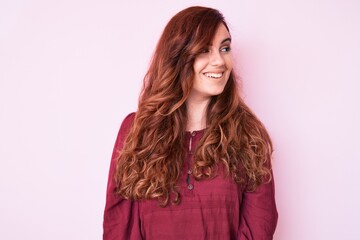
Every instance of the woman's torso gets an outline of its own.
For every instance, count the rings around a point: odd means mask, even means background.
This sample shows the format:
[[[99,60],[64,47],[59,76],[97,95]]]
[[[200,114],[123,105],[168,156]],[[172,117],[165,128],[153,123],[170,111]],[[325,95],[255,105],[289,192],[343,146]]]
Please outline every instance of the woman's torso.
[[[216,175],[214,178],[198,181],[188,174],[189,163],[191,167],[192,159],[192,153],[202,136],[204,131],[187,132],[185,142],[188,147],[186,163],[181,177],[178,182],[178,189],[181,196],[181,201],[179,205],[174,205],[170,204],[165,207],[160,207],[158,200],[148,200],[138,201],[139,207],[139,216],[141,223],[141,232],[144,238],[159,239],[234,239],[236,238],[239,225],[240,209],[244,186],[236,183],[225,171],[221,165],[217,167]]]

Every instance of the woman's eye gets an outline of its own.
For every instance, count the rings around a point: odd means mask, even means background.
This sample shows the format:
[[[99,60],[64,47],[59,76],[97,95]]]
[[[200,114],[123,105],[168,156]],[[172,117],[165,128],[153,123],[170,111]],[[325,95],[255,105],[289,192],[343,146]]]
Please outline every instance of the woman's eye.
[[[232,47],[229,46],[221,48],[221,52],[228,52],[232,49],[230,48]]]
[[[210,51],[210,50],[206,48],[206,49],[201,50],[201,53],[209,53]]]

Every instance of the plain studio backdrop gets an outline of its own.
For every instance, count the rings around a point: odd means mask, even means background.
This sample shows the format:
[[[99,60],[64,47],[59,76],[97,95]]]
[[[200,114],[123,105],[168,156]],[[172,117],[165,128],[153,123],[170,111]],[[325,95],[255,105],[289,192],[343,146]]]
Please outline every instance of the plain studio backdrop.
[[[271,133],[275,148],[273,164],[275,175],[279,219],[275,240],[359,239],[360,195],[359,181],[360,161],[360,98],[359,94],[360,80],[360,2],[355,0],[310,0],[170,1],[128,1],[73,0],[57,1],[35,0],[0,0],[0,239],[83,240],[101,239],[103,212],[108,171],[112,149],[122,119],[130,112],[135,111],[142,81],[157,41],[165,25],[174,14],[186,7],[200,5],[214,7],[223,12],[231,28],[236,69],[243,81],[243,96]]]

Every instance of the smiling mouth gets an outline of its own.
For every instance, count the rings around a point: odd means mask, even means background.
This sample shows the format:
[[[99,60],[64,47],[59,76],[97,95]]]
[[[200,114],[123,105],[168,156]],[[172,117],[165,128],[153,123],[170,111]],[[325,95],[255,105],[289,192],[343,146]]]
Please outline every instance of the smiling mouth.
[[[222,77],[223,76],[223,72],[219,73],[204,73],[205,76],[211,78],[217,79]]]

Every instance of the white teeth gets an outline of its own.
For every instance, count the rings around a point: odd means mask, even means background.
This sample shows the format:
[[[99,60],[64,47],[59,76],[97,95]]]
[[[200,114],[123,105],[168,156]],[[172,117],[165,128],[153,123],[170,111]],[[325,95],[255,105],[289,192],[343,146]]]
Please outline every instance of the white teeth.
[[[205,73],[206,78],[207,77],[214,78],[221,78],[223,74],[224,73]]]

